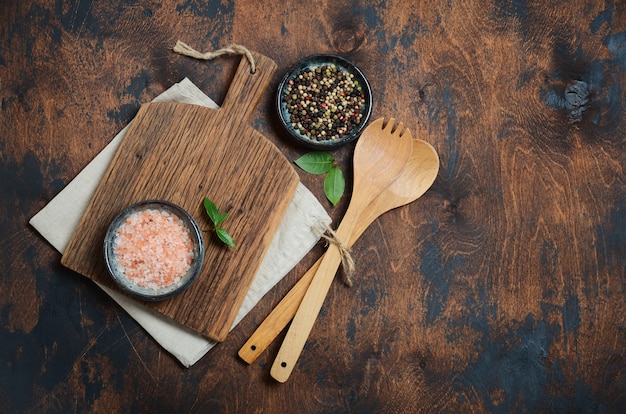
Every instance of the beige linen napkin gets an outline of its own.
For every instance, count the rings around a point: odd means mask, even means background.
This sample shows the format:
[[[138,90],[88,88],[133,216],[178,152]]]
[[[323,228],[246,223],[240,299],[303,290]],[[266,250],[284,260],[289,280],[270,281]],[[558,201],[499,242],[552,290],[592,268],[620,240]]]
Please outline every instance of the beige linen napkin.
[[[331,219],[313,194],[300,183],[272,242],[233,325],[233,329],[268,291],[290,271],[319,240],[319,236],[314,229],[322,223],[330,223]],[[62,254],[127,130],[127,126],[54,198],[30,220],[30,224]],[[156,340],[160,345],[174,356],[186,367],[190,367],[217,344],[209,340],[198,333],[146,307],[139,302],[105,286],[97,284],[107,293]],[[211,108],[219,107],[186,77],[153,100],[157,102],[178,102],[201,105]]]

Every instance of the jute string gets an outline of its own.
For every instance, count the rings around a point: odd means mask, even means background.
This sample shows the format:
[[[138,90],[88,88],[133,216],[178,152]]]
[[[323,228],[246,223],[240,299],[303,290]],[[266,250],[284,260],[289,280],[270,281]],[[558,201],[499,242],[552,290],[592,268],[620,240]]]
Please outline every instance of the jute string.
[[[325,232],[319,231],[319,235],[328,242],[336,246],[339,250],[342,262],[343,276],[343,283],[352,288],[353,282],[353,278],[355,271],[355,263],[351,254],[351,250],[349,246],[341,241],[337,236],[334,230],[327,224],[323,222]]]
[[[187,56],[202,60],[211,60],[220,56],[227,55],[245,55],[251,65],[251,73],[255,73],[256,69],[255,62],[251,52],[244,46],[236,44],[232,44],[226,47],[210,52],[199,52],[180,40],[179,39],[173,49],[174,52]]]

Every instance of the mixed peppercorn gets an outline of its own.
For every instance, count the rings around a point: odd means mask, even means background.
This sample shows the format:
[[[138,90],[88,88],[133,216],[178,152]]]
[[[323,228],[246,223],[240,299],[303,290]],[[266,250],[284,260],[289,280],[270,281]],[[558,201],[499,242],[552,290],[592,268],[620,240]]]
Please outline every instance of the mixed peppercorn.
[[[365,96],[362,86],[354,75],[333,64],[329,64],[305,69],[287,82],[284,94],[284,102],[290,117],[291,126],[302,135],[310,139],[318,141],[337,140],[348,134],[361,123],[365,101]]]

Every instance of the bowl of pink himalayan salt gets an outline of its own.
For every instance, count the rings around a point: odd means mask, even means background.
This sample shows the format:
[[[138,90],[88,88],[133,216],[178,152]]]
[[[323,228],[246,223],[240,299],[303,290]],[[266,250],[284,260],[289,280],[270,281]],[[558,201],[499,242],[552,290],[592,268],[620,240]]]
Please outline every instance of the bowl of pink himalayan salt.
[[[191,215],[180,207],[170,202],[161,200],[146,200],[127,207],[112,221],[105,236],[104,245],[104,255],[107,268],[112,278],[123,291],[134,297],[148,301],[154,301],[167,299],[185,290],[199,274],[204,258],[204,242],[198,225]]]

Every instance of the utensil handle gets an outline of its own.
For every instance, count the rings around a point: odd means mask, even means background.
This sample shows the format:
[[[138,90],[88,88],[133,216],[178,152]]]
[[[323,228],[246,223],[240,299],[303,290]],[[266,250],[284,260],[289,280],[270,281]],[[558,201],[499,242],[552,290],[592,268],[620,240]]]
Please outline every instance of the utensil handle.
[[[319,313],[335,275],[341,261],[341,256],[337,247],[331,244],[325,254],[318,270],[312,280],[293,319],[293,320],[270,371],[270,375],[279,382],[285,382],[293,371]]]
[[[238,353],[239,357],[249,364],[253,363],[265,350],[294,317],[311,282],[323,258],[319,258],[315,263],[299,280],[272,311],[264,320],[241,348]]]
[[[324,257],[324,255],[316,261],[276,306],[257,328],[238,352],[239,357],[249,364],[252,364],[267,348],[272,342],[294,317],[310,284]],[[357,223],[354,231],[348,244],[351,247],[365,231],[380,215],[373,215],[370,209],[366,209],[361,215]]]
[[[251,73],[251,65],[246,56],[242,57],[220,109],[225,113],[234,115],[238,118],[235,122],[247,121],[250,117],[260,99],[270,82],[277,68],[276,63],[271,59],[265,56],[255,52],[251,52],[255,62],[256,69],[254,73]]]
[[[295,315],[288,331],[270,371],[270,375],[279,382],[285,382],[289,377],[302,351],[315,322],[341,261],[341,254],[337,246],[331,242],[309,286]],[[350,206],[336,232],[337,239],[341,241],[350,240],[360,214],[360,207]]]

